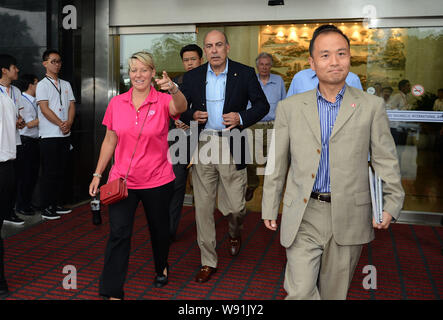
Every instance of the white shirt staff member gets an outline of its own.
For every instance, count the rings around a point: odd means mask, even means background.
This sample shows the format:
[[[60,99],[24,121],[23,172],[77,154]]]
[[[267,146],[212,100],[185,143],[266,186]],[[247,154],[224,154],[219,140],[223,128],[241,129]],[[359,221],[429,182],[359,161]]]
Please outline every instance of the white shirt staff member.
[[[68,121],[70,110],[75,111],[75,98],[71,86],[69,82],[46,75],[38,84],[37,87],[36,98],[40,108],[38,110],[38,116],[40,120],[39,129],[39,136],[42,138],[69,137],[71,133],[70,130],[63,132],[62,127],[62,123]]]
[[[70,145],[70,141],[69,137],[75,114],[75,100],[71,86],[68,82],[58,78],[62,63],[61,56],[58,51],[50,49],[44,52],[43,57],[43,65],[46,69],[46,76],[37,84],[36,97],[39,107],[39,135],[41,139],[40,145],[41,151],[42,179],[41,184],[41,205],[44,209],[42,212],[42,217],[51,220],[60,218],[59,214],[65,214],[71,212],[72,210],[61,207],[61,192],[65,187],[64,183],[66,165],[68,160]]]
[[[11,98],[16,92],[11,85],[11,81],[18,79],[18,73],[17,62],[15,58],[6,54],[0,54],[0,81],[1,85],[0,90],[0,230],[5,219],[11,219],[11,214],[14,213],[15,186],[14,167],[14,161],[16,157],[17,131],[17,127],[21,127],[17,112],[16,103]],[[5,277],[4,268],[4,249],[2,237],[0,235],[0,299],[8,296],[8,285]]]
[[[22,102],[23,109],[20,113],[24,120],[26,124],[24,128],[19,130],[21,136],[25,136],[36,139],[39,138],[38,115],[38,108],[35,96],[30,95],[23,91],[21,100]]]
[[[19,89],[13,85],[10,84],[8,88],[0,83],[0,94],[6,95],[10,98],[14,105],[15,114],[17,119],[23,115],[21,113],[23,108],[20,104],[20,99],[21,93]],[[20,134],[18,129],[16,129],[16,146],[21,145],[21,143]]]
[[[15,135],[15,146],[21,145],[20,135],[18,129],[23,128],[24,124],[23,120],[19,113],[22,108],[20,105],[20,97],[21,93],[19,89],[11,84],[14,81],[18,79],[19,68],[18,70],[16,59],[10,55],[2,54],[0,57],[0,93],[3,97],[3,105],[11,105],[16,118]],[[8,224],[19,225],[23,225],[25,221],[17,216],[13,208],[8,206],[3,208],[3,210],[8,211],[4,217],[4,222]],[[13,203],[15,202],[16,194],[15,192],[10,195]],[[13,168],[14,172],[13,176],[15,176],[15,165]],[[15,178],[12,184],[13,187],[15,184]],[[15,156],[16,150],[14,150],[14,160]]]
[[[22,109],[20,113],[25,123],[24,129],[20,129],[20,137],[22,144],[17,147],[16,170],[17,196],[15,208],[18,213],[29,216],[35,213],[32,207],[32,196],[38,177],[40,165],[39,139],[38,124],[39,126],[38,113],[38,108],[35,97],[38,80],[37,76],[30,74],[26,74],[19,77],[22,85],[22,90],[20,102]]]

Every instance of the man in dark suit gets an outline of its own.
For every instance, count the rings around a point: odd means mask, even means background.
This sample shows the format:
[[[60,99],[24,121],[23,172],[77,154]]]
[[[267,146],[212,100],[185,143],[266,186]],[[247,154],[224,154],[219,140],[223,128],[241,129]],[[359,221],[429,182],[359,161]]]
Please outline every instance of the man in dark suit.
[[[204,37],[204,52],[208,62],[186,73],[183,80],[182,91],[187,99],[189,108],[182,118],[187,125],[192,121],[198,121],[199,137],[198,146],[193,154],[194,167],[192,173],[196,213],[197,239],[201,252],[201,261],[202,267],[195,280],[200,283],[208,281],[217,268],[216,237],[214,215],[215,203],[218,190],[218,208],[224,216],[229,216],[229,252],[232,257],[239,253],[241,244],[241,229],[246,212],[245,195],[247,183],[246,163],[249,153],[246,142],[247,136],[242,130],[256,123],[268,113],[269,105],[258,81],[254,69],[227,58],[230,48],[226,35],[218,30],[212,30]],[[248,101],[251,101],[252,108],[247,109]]]

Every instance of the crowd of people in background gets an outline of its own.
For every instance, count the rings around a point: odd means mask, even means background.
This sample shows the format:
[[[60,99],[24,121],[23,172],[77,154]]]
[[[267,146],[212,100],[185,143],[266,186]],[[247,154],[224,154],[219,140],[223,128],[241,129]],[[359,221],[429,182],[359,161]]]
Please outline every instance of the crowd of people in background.
[[[42,58],[42,64],[46,70],[45,77],[39,81],[34,74],[24,74],[19,79],[19,72],[18,63],[13,56],[6,54],[0,54],[0,68],[1,72],[0,85],[0,172],[0,228],[4,223],[16,225],[24,225],[24,220],[17,216],[16,212],[26,216],[34,215],[40,209],[42,219],[52,220],[59,219],[61,214],[67,214],[73,210],[63,206],[62,192],[66,186],[65,174],[71,145],[70,140],[71,129],[75,115],[75,100],[70,83],[58,78],[62,62],[60,52],[51,49],[44,52]],[[0,240],[0,295],[8,292],[8,287],[4,276],[3,257],[3,240]],[[34,207],[32,202],[33,194],[39,175],[41,171],[40,180],[39,208]],[[11,83],[19,84],[20,89]]]
[[[71,145],[70,141],[71,129],[75,115],[75,100],[70,83],[58,78],[62,65],[61,56],[58,51],[50,49],[44,52],[42,58],[42,64],[46,71],[44,79],[39,80],[34,74],[24,74],[19,77],[18,63],[14,57],[4,54],[0,56],[2,75],[0,82],[0,89],[2,94],[9,98],[14,105],[17,119],[16,142],[16,159],[14,166],[15,179],[14,206],[9,207],[4,217],[4,223],[23,226],[24,220],[17,216],[16,212],[26,216],[32,216],[39,210],[43,219],[53,220],[59,219],[61,214],[69,214],[72,210],[63,206],[62,193],[65,187],[65,174]],[[40,193],[37,197],[39,203],[38,207],[33,205],[33,193],[39,177],[40,169]]]

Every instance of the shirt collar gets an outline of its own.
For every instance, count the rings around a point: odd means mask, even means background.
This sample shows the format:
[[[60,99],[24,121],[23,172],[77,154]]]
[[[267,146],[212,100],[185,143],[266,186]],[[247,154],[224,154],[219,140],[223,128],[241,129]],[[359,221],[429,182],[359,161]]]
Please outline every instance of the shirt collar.
[[[60,78],[56,78],[58,79],[56,80],[48,75],[45,75],[45,78],[49,81],[56,84],[60,83]]]
[[[7,94],[7,89],[4,85],[0,84],[0,87],[5,94]],[[9,89],[10,93],[12,89],[12,85],[10,85]]]
[[[33,103],[35,102],[36,98],[24,92],[21,94],[25,96]]]
[[[344,93],[346,89],[346,82],[343,87],[339,92],[336,97],[336,101],[335,103],[339,102],[343,99]],[[327,101],[328,103],[332,103],[331,102],[324,98],[319,90],[319,86],[317,86],[317,98],[319,98],[319,97],[325,101]]]
[[[310,68],[306,70],[308,70],[309,71],[305,71],[308,73],[309,73],[309,74],[312,79],[316,77],[317,77],[316,74],[316,72]]]
[[[226,59],[226,65],[224,71],[219,74],[223,75],[226,75],[228,71],[228,69],[229,59]],[[208,73],[211,73],[215,75],[215,73],[212,68],[210,64],[208,62]]]
[[[156,103],[158,100],[158,91],[153,87],[155,86],[151,85],[149,94],[145,101],[143,102],[142,106],[149,103]],[[123,97],[122,97],[124,101],[129,103],[131,100],[133,89],[133,87],[131,87],[129,91],[123,94]]]
[[[267,83],[267,84],[269,83],[273,83],[275,84],[276,82],[274,76],[273,78],[273,74],[270,74],[269,79]],[[259,75],[258,73],[256,74],[258,79],[260,82],[261,84],[261,80]]]

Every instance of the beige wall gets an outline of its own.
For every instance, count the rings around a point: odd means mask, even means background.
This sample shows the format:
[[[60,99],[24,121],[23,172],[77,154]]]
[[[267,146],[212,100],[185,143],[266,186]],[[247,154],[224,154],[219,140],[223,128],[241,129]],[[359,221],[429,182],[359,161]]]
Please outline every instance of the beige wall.
[[[258,51],[259,33],[259,26],[236,26],[234,27],[219,27],[215,28],[211,27],[203,27],[198,28],[197,40],[197,44],[203,48],[203,39],[206,33],[214,29],[216,29],[225,32],[231,45],[229,54],[229,58],[238,62],[255,67],[255,60]]]
[[[443,7],[440,0],[426,0],[422,1],[406,0],[313,0],[306,1],[292,0],[286,0],[284,6],[267,6],[267,0],[225,0],[221,1],[195,0],[110,0],[110,26],[158,25],[191,24],[200,23],[215,23],[255,21],[285,21],[308,20],[351,19],[365,18],[364,10],[365,6],[372,5],[376,10],[375,17],[380,18],[429,17],[443,17]]]
[[[420,84],[424,86],[426,92],[431,92],[437,95],[437,90],[443,87],[443,29],[440,27],[440,33],[428,35],[426,31],[415,29],[409,29],[407,40],[405,43],[405,50],[407,54],[407,57],[405,69],[405,78],[411,81],[411,87],[415,84]]]

